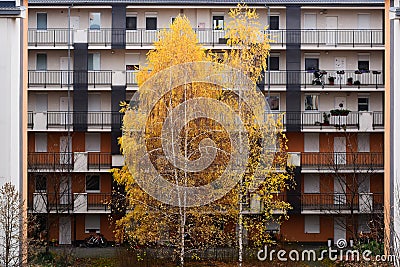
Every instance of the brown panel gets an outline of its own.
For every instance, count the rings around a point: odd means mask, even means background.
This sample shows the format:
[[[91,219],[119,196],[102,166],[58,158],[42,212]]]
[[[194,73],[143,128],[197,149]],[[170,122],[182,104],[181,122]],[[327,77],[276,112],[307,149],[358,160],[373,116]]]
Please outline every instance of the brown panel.
[[[304,134],[299,132],[293,132],[289,133],[286,133],[286,135],[288,139],[288,151],[291,152],[303,152],[304,150]]]
[[[289,219],[281,224],[281,234],[285,241],[306,242],[327,242],[327,240],[333,238],[333,217],[327,216],[320,216],[320,234],[304,234],[304,215],[292,215]]]

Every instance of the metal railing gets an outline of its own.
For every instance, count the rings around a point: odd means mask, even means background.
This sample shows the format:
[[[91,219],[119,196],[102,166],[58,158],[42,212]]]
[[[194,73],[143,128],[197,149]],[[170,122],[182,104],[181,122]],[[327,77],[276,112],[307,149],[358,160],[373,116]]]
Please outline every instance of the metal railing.
[[[384,127],[384,115],[383,111],[374,111],[373,114],[373,129],[380,127]]]
[[[102,210],[106,211],[110,209],[111,195],[110,193],[87,193],[87,210]]]
[[[65,152],[28,152],[28,168],[32,170],[41,169],[65,171],[73,169],[74,166],[73,153]]]
[[[360,46],[367,46],[371,47],[384,45],[384,35],[382,29],[336,29],[334,30],[324,29],[291,30],[281,29],[279,30],[270,30],[271,45],[279,45],[283,46],[287,43],[293,43],[306,45],[327,46],[349,46],[353,47]],[[87,34],[87,38],[89,45],[111,46],[113,35],[118,35],[115,39],[121,41],[125,34],[125,43],[130,46],[148,46],[153,44],[158,38],[160,32],[164,29],[148,30],[141,28],[133,30],[102,28],[95,30],[86,29]],[[28,44],[32,46],[59,46],[68,44],[68,29],[50,28],[46,30],[28,29]],[[199,43],[212,46],[227,45],[226,30],[216,30],[208,28],[195,28]],[[71,44],[74,44],[74,32],[77,30],[71,30]],[[267,31],[259,30],[265,33]]]
[[[27,127],[31,129],[35,128],[34,127],[33,115],[33,111],[28,111],[28,116],[27,114],[28,118],[28,123]]]
[[[112,85],[112,71],[106,70],[103,70],[99,71],[88,71],[88,85],[93,85],[95,88],[96,86],[97,85]]]
[[[112,125],[116,125],[120,126],[122,121],[123,115],[122,113],[109,111],[84,112],[70,111],[70,114],[66,111],[47,111],[47,128],[58,127],[62,127],[66,129],[69,121],[70,127],[74,123],[86,124],[90,127],[98,127],[102,129],[106,127],[111,127]]]
[[[74,206],[73,200],[72,193],[68,192],[59,192],[55,193],[43,192],[34,192],[32,198],[33,202],[29,199],[30,200],[28,204],[29,209],[35,212],[41,213],[46,212],[58,212],[62,213],[63,212],[72,211]]]
[[[111,168],[112,160],[112,158],[111,153],[101,152],[88,152],[88,159],[87,164],[88,164],[87,168],[90,170],[95,170],[95,169],[99,170],[103,169],[107,169]]]
[[[329,111],[306,111],[296,112],[286,111],[283,116],[283,121],[284,125],[300,125],[302,130],[305,127],[311,128],[313,127],[323,129],[321,128],[334,127],[341,127],[339,128],[347,127],[345,128],[352,127],[359,128],[359,120],[360,114],[357,112],[351,111],[348,115],[344,116],[332,116]]]
[[[379,212],[383,211],[383,193],[303,193],[301,196],[301,205],[302,211],[346,211],[369,212]]]
[[[31,46],[57,46],[68,45],[68,29],[64,28],[63,29],[59,28],[53,28],[44,30],[32,29],[28,29],[28,45]],[[71,31],[71,36],[70,41],[72,45],[74,42],[74,38],[73,32],[75,31]]]
[[[303,168],[328,169],[334,170],[341,169],[371,169],[383,168],[384,156],[382,152],[301,152],[301,165]]]
[[[126,71],[126,85],[130,86],[134,85],[138,85],[137,76],[138,71]]]
[[[53,86],[66,87],[68,84],[68,71],[64,70],[50,70],[40,71],[32,70],[28,70],[28,87],[37,86],[42,86],[46,88],[48,86]],[[69,71],[69,82],[71,86],[73,83],[73,71]]]

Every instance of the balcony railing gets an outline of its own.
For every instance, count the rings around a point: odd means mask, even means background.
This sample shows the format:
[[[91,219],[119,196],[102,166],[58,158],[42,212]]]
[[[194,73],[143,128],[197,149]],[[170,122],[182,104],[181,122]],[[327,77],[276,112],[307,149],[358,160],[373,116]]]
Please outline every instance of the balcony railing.
[[[35,29],[28,29],[28,45],[31,46],[59,46],[68,45],[68,29],[56,29],[52,28],[54,29],[41,30]],[[73,31],[72,29],[71,34],[70,43],[72,44],[74,43],[73,36]]]
[[[33,129],[34,125],[33,117],[33,113],[32,111],[28,111],[28,123],[27,127],[31,129]]]
[[[88,152],[88,158],[87,162],[88,166],[87,165],[88,170],[96,170],[107,169],[111,168],[112,160],[112,158],[111,153],[97,152]]]
[[[352,47],[361,46],[367,46],[371,47],[378,46],[383,46],[384,42],[383,29],[342,29],[330,30],[326,29],[304,30],[292,30],[280,29],[280,30],[270,30],[270,37],[273,41],[272,44],[283,45],[287,43],[292,43],[317,46],[348,46]],[[125,43],[129,46],[147,46],[151,45],[158,40],[159,32],[164,29],[153,30],[139,29],[133,30],[103,28],[96,30],[90,30],[86,29],[87,35],[87,40],[90,45],[110,46],[112,42],[112,36],[116,34],[120,37],[119,39],[123,38],[125,33]],[[28,29],[28,44],[31,46],[59,46],[68,44],[68,29],[53,29],[44,30]],[[226,45],[227,41],[225,38],[226,34],[226,30],[220,30],[195,28],[194,30],[197,34],[199,43],[211,46]],[[77,30],[71,30],[71,34],[70,43],[74,44],[74,32]]]
[[[90,127],[97,127],[103,129],[106,127],[110,127],[113,125],[121,125],[123,114],[119,112],[104,111],[90,112],[84,112],[70,111],[70,113],[63,111],[47,111],[47,128],[54,128],[61,127],[67,130],[68,124],[71,126],[75,123],[80,124],[86,124]]]
[[[41,86],[46,88],[48,86],[59,87],[64,88],[62,87],[67,87],[68,83],[68,81],[71,86],[73,83],[73,71],[67,72],[69,71],[59,70],[50,70],[40,71],[32,70],[28,70],[28,87],[37,86]]]
[[[110,209],[111,195],[112,194],[106,193],[87,193],[87,210],[102,210],[106,211]]]
[[[36,192],[34,192],[32,197],[33,202],[29,202],[28,205],[29,209],[33,211],[33,212],[42,213],[52,212],[61,213],[72,211],[74,203],[73,202],[72,194],[68,192],[60,193]]]
[[[346,129],[352,127],[359,128],[360,112],[351,112],[346,116],[331,116],[329,111],[309,111],[293,112],[287,111],[283,116],[283,122],[285,126],[289,124],[294,125],[300,125],[301,129],[308,128],[327,128],[331,127],[342,128],[346,127]],[[325,117],[329,115],[329,118]]]
[[[95,87],[99,85],[112,85],[112,71],[107,70],[91,71],[86,72],[78,71],[71,71],[69,72],[65,70],[47,70],[43,71],[29,70],[28,73],[28,87],[38,86],[45,87],[51,86],[56,87],[67,87],[68,83],[73,86],[74,82],[74,78],[76,78],[76,82],[80,84],[86,84],[91,85]]]
[[[373,114],[373,127],[374,129],[379,127],[383,127],[384,125],[384,113],[381,111],[374,111]]]
[[[130,86],[134,85],[138,85],[137,79],[137,75],[138,71],[126,71],[126,85]]]
[[[301,152],[301,165],[303,168],[322,169],[326,169],[334,171],[344,169],[351,169],[353,170],[364,169],[374,170],[383,168],[384,156],[382,152],[316,152]]]
[[[365,213],[382,212],[383,210],[383,193],[303,193],[301,196],[301,203],[302,211],[330,211],[334,212],[343,211],[349,211]]]
[[[42,169],[62,171],[66,171],[70,170],[74,168],[74,164],[73,153],[63,152],[29,152],[28,155],[28,168],[32,170],[37,170]]]

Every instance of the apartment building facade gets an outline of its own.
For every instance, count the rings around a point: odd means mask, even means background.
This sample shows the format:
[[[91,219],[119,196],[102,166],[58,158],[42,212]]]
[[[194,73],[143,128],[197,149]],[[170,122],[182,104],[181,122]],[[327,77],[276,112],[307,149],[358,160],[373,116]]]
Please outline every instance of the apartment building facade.
[[[113,221],[109,222],[109,215],[117,212],[105,204],[113,198],[113,180],[108,170],[112,167],[120,167],[123,162],[116,139],[121,135],[121,117],[118,112],[120,101],[129,100],[138,88],[136,78],[137,68],[146,63],[146,53],[151,49],[160,29],[167,28],[179,13],[189,18],[201,44],[206,48],[218,51],[229,48],[226,43],[224,27],[229,20],[228,11],[238,3],[231,1],[163,1],[161,6],[160,1],[76,1],[60,0],[49,2],[42,0],[30,0],[28,40],[29,51],[28,78],[28,178],[30,211],[39,214],[51,225],[50,237],[63,245],[82,240],[92,232],[100,232],[113,241]],[[383,113],[385,101],[384,92],[384,0],[359,1],[247,1],[249,5],[257,9],[261,24],[268,25],[272,40],[269,69],[260,85],[274,113],[284,113],[284,124],[295,169],[296,186],[290,192],[282,193],[282,197],[293,205],[287,222],[265,226],[285,241],[324,242],[328,239],[351,238],[354,232],[371,235],[383,219]],[[257,202],[249,200],[250,212],[257,213]]]

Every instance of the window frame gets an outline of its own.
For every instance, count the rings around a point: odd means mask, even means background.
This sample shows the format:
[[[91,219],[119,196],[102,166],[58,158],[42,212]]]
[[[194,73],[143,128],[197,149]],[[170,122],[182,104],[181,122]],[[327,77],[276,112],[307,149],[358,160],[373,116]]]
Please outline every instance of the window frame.
[[[95,232],[96,233],[100,233],[101,227],[101,219],[100,214],[86,214],[85,217],[85,233],[91,233]],[[88,225],[88,223],[87,223],[89,218],[93,218],[92,219],[96,218],[96,227],[98,223],[98,227],[92,228],[87,227],[93,225]],[[94,223],[90,223],[93,224],[94,226]]]
[[[304,111],[311,112],[315,111],[319,111],[319,99],[320,95],[318,94],[314,94],[308,93],[310,94],[305,94],[304,97]],[[316,97],[316,101],[312,101],[311,101],[312,103],[310,104],[314,105],[314,102],[315,102],[316,105],[317,106],[310,109],[306,108],[308,107],[307,104],[308,101],[307,100],[309,96],[313,96]]]
[[[270,15],[269,18],[269,30],[279,30],[280,28],[280,16],[278,15]],[[276,26],[275,25],[277,24],[273,24],[271,22],[273,21],[271,20],[272,16],[275,20],[276,19],[278,20],[274,22],[278,24],[277,25],[277,27],[272,27],[272,25]]]
[[[273,112],[275,111],[276,112],[280,111],[280,94],[271,94],[270,97],[266,96],[266,100],[269,105],[270,110]],[[272,109],[271,107],[272,105],[271,106],[272,101],[271,103],[272,100],[276,100],[277,97],[277,99],[278,104],[277,102],[278,108],[276,109]]]
[[[47,191],[47,176],[42,174],[38,174],[40,175],[35,175],[35,193],[43,193]],[[44,179],[44,184],[40,184],[45,187],[44,188],[44,189],[40,187],[39,188],[38,190],[38,178],[40,178]]]
[[[137,16],[129,15],[130,16],[126,16],[126,22],[125,27],[126,25],[126,30],[133,31],[134,31],[138,30],[137,25]],[[133,28],[129,28],[128,25],[128,20],[131,19],[135,19],[135,27]]]
[[[304,218],[304,233],[307,234],[320,234],[321,229],[320,216],[318,215],[305,215]],[[317,220],[318,218],[318,222],[317,224]],[[318,226],[318,230],[316,229]],[[315,228],[312,227],[314,226]]]
[[[47,31],[48,27],[48,17],[46,12],[37,12],[36,15],[36,29],[40,31]],[[38,15],[45,15],[46,18],[45,23],[46,24],[45,27],[41,28],[43,27],[39,28],[38,26],[39,22],[38,24],[39,19],[38,21]]]
[[[145,30],[148,31],[156,31],[158,27],[158,17],[156,16],[146,16],[145,19]],[[150,27],[149,27],[148,23],[148,19],[155,19],[155,27],[154,29]]]
[[[370,104],[369,97],[370,96],[358,96],[357,101],[357,109],[360,113],[360,111],[363,112],[368,112],[370,108],[369,102]],[[365,110],[360,110],[360,99],[365,99],[367,100],[366,103],[361,103],[362,106],[365,106],[366,104],[367,109]]]
[[[318,58],[316,57],[306,57],[304,63],[304,69],[309,72],[311,71],[312,72],[318,70],[319,70],[319,66],[320,62],[319,61],[319,56]],[[308,64],[307,63],[311,61],[316,61],[316,67],[307,67]]]
[[[100,193],[101,191],[101,176],[98,174],[89,174],[85,176],[85,192],[88,193]],[[88,189],[88,183],[90,179],[94,179],[92,178],[97,178],[98,180],[99,181],[95,184],[98,184],[98,189]]]
[[[100,30],[101,28],[101,12],[89,12],[89,25],[88,23],[89,27],[89,30]],[[95,19],[91,19],[92,15],[92,13],[94,18],[94,14],[99,14],[99,24],[92,24],[92,21],[95,21]],[[97,26],[99,27],[97,28],[98,27],[91,28],[94,26],[98,25]]]
[[[36,53],[36,71],[47,71],[47,53]],[[39,56],[43,56],[44,62],[45,64],[44,68],[39,68],[38,65],[39,60]]]
[[[213,14],[212,17],[212,29],[215,30],[224,30],[225,28],[225,16],[221,14]],[[220,22],[222,21],[222,27],[221,25],[220,27]],[[217,18],[218,18],[220,19],[216,19]],[[221,17],[222,19],[221,21]]]

